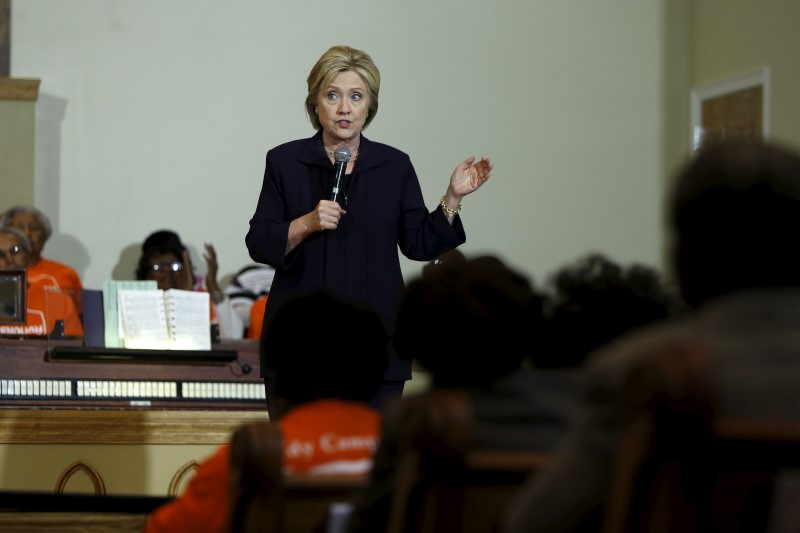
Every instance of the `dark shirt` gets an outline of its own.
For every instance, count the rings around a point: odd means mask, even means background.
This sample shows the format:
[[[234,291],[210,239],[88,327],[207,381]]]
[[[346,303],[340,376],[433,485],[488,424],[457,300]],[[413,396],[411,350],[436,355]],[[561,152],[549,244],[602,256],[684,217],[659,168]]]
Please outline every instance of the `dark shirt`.
[[[358,158],[347,185],[347,214],[343,216],[336,230],[317,232],[307,238],[289,254],[285,254],[289,225],[292,220],[313,211],[320,199],[329,199],[333,176],[333,167],[324,150],[321,131],[311,138],[292,141],[273,148],[267,153],[264,179],[256,210],[251,220],[246,242],[251,258],[257,262],[273,265],[276,269],[264,320],[264,332],[278,307],[292,294],[323,288],[329,289],[343,297],[370,307],[380,315],[387,330],[391,334],[404,282],[400,264],[399,253],[412,260],[429,261],[466,241],[465,232],[459,216],[450,225],[440,207],[429,212],[425,205],[418,178],[408,155],[392,147],[361,137]],[[390,350],[390,364],[384,378],[391,381],[401,381],[411,378],[411,362],[398,357]],[[262,376],[269,370],[269,360],[262,352]],[[354,324],[352,332],[342,332],[343,339],[358,332],[358,325]],[[313,325],[309,325],[309,333],[313,335]]]

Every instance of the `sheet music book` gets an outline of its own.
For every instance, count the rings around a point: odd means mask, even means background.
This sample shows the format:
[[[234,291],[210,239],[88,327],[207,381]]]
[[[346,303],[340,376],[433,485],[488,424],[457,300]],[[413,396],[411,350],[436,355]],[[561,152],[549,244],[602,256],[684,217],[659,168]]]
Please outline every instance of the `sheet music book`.
[[[121,321],[123,325],[123,347],[137,349],[211,350],[210,324],[210,298],[208,292],[188,291],[176,289],[162,290],[133,290],[119,289],[117,293]]]
[[[102,285],[103,301],[104,323],[104,337],[105,347],[114,348],[123,348],[122,335],[122,326],[117,295],[118,290],[122,289],[133,290],[153,290],[157,289],[157,282],[153,280],[105,280]]]

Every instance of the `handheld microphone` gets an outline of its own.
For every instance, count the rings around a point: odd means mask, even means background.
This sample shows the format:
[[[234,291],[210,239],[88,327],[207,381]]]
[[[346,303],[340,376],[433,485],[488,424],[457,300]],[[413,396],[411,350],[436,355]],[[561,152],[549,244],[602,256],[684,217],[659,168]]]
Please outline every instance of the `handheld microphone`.
[[[330,200],[339,202],[342,179],[345,174],[347,165],[351,158],[351,151],[345,146],[339,146],[334,152],[334,184],[331,193]]]

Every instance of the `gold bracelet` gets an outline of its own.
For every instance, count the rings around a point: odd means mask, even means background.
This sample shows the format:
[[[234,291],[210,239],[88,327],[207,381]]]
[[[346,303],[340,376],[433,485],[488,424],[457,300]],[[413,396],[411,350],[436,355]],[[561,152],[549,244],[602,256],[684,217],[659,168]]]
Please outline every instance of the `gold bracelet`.
[[[454,216],[460,212],[462,207],[461,203],[459,203],[458,207],[455,209],[448,208],[445,202],[445,196],[441,196],[440,205],[442,209],[448,217]]]

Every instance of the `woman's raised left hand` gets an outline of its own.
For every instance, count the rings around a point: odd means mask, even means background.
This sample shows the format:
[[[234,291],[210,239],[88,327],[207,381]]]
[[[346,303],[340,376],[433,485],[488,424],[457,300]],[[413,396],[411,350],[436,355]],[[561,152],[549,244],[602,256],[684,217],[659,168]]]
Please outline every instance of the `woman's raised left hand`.
[[[450,191],[459,199],[473,192],[479,188],[490,178],[493,166],[489,158],[483,157],[476,162],[475,156],[471,156],[457,166],[450,178]]]

